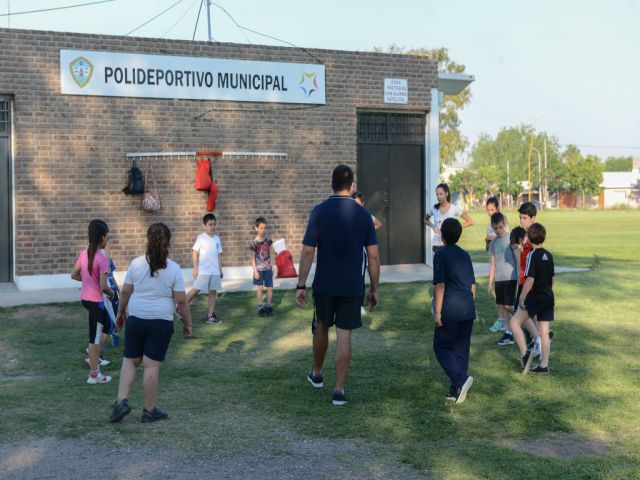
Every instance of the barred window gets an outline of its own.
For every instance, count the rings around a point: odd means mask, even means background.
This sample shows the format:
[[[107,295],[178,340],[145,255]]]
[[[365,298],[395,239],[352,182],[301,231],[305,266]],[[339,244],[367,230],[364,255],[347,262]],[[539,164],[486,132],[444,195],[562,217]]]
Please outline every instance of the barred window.
[[[0,98],[0,135],[7,136],[9,133],[10,119],[10,107],[9,100]]]
[[[424,144],[425,138],[425,115],[421,114],[388,113],[380,112],[367,112],[358,114],[357,138],[358,143],[371,144]]]

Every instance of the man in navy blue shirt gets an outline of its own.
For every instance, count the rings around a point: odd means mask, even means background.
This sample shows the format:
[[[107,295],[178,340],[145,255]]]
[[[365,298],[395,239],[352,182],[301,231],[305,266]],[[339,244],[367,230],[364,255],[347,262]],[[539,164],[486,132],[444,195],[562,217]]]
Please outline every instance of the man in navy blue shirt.
[[[335,360],[336,382],[332,400],[334,405],[343,405],[347,402],[344,387],[351,356],[351,331],[361,326],[361,301],[364,294],[363,269],[363,256],[365,247],[368,257],[368,268],[371,284],[368,300],[372,311],[378,306],[378,285],[380,268],[376,233],[370,213],[352,199],[350,195],[354,177],[353,170],[345,165],[339,165],[333,170],[332,181],[333,195],[312,209],[304,238],[299,268],[299,279],[296,295],[296,302],[302,309],[307,302],[306,282],[317,248],[317,261],[313,285],[314,315],[312,327],[313,337],[313,365],[308,374],[308,380],[316,389],[323,386],[323,365],[328,346],[328,331],[331,326],[336,325],[337,340]]]
[[[468,373],[470,343],[473,321],[476,317],[475,300],[476,283],[471,260],[467,252],[456,245],[463,228],[455,218],[445,219],[441,227],[441,235],[445,246],[434,255],[434,315],[435,327],[433,347],[437,360],[451,381],[449,392],[445,398],[461,403],[465,401],[468,391],[474,379]]]

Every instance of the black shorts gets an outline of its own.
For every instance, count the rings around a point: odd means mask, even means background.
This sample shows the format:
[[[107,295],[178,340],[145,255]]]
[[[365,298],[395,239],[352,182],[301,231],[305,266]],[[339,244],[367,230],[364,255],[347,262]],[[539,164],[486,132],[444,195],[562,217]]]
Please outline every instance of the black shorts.
[[[543,306],[527,300],[525,298],[525,307],[530,317],[532,318],[536,316],[538,321],[554,321],[554,306]]]
[[[316,322],[321,321],[328,327],[335,325],[338,329],[351,330],[361,327],[361,298],[357,297],[346,297],[320,294],[314,292],[313,296],[314,306],[314,314],[312,326],[312,332],[315,333]]]
[[[515,298],[517,287],[517,282],[518,281],[514,280],[509,281],[495,281],[495,287],[496,305],[502,305],[512,307],[517,303]]]
[[[173,321],[169,321],[160,319],[143,319],[133,316],[128,316],[125,326],[125,335],[124,358],[139,358],[145,356],[156,361],[164,361],[170,341],[174,331]]]
[[[103,302],[96,302],[81,300],[83,307],[88,311],[89,327],[89,344],[100,344],[101,334],[109,332],[111,323]]]

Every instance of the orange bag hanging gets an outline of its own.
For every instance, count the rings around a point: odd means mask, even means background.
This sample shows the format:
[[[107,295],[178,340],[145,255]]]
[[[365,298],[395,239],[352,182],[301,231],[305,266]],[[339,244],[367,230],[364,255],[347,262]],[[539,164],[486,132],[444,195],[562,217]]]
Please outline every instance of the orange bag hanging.
[[[284,250],[277,254],[276,260],[277,270],[277,278],[292,278],[298,276],[294,266],[292,256],[289,250]]]
[[[197,160],[197,166],[196,179],[195,186],[196,190],[203,191],[210,191],[212,182],[211,175],[211,167],[209,159],[202,158]]]
[[[207,211],[210,212],[214,211],[216,207],[216,199],[217,201],[219,191],[218,188],[213,180],[211,180],[211,182],[209,194],[207,202]]]

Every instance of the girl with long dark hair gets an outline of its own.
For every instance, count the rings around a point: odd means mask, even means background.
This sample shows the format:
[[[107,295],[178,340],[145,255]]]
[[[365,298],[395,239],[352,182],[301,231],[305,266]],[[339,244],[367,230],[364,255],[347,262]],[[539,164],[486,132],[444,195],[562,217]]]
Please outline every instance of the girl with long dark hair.
[[[184,280],[180,266],[168,257],[171,235],[169,228],[162,223],[155,223],[148,228],[146,254],[134,259],[129,266],[122,289],[116,322],[119,330],[125,325],[125,312],[128,306],[128,316],[126,320],[125,344],[117,399],[113,406],[110,422],[118,422],[131,411],[127,398],[136,376],[137,366],[144,365],[143,379],[144,407],[141,419],[143,423],[152,422],[168,418],[168,414],[156,407],[157,390],[160,365],[164,361],[174,329],[173,320],[176,307],[184,325],[183,332],[186,338],[191,336],[192,330],[190,313],[185,292]]]
[[[101,250],[107,246],[109,229],[106,223],[102,220],[97,219],[91,221],[88,227],[89,245],[79,255],[71,274],[71,278],[82,282],[80,296],[82,304],[88,312],[89,326],[89,348],[88,346],[90,372],[87,380],[87,384],[103,384],[111,381],[111,376],[105,375],[100,372],[99,365],[102,346],[109,337],[110,321],[104,305],[103,293],[107,293],[110,301],[114,294],[108,283],[109,265],[108,258]]]
[[[438,201],[424,216],[424,223],[434,231],[434,235],[432,243],[433,254],[444,246],[441,236],[440,231],[441,226],[445,219],[450,218],[454,218],[460,216],[464,221],[461,226],[465,228],[474,224],[474,222],[467,212],[451,203],[451,196],[449,186],[445,183],[440,183],[436,188],[436,197]]]

